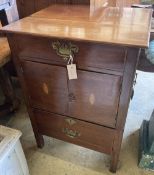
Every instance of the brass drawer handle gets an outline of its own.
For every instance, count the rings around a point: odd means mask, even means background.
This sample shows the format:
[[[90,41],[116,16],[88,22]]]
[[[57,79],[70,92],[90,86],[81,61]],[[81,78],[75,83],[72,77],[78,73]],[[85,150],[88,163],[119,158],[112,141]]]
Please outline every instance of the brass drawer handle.
[[[56,51],[57,55],[62,57],[65,61],[68,61],[70,58],[70,54],[73,58],[74,56],[75,55],[73,54],[78,53],[79,49],[76,45],[71,43],[72,42],[65,43],[67,42],[60,43],[59,41],[55,41],[53,42],[52,43],[52,48]]]
[[[80,136],[81,135],[78,131],[74,131],[67,128],[63,128],[63,130],[62,130],[65,135],[71,138],[76,138]]]

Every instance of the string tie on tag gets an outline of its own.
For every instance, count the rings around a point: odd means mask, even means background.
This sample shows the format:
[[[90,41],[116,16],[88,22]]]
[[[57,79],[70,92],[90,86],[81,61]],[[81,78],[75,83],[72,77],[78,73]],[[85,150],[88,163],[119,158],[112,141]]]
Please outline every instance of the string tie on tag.
[[[73,64],[73,58],[71,54],[67,64],[70,65],[68,64]]]

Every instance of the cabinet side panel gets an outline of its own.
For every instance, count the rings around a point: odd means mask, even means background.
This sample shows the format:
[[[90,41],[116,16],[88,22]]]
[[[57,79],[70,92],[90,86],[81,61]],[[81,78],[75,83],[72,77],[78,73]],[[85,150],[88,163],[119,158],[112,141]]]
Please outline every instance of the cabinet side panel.
[[[117,120],[117,124],[116,128],[119,129],[124,129],[124,127],[127,115],[129,104],[131,96],[133,86],[133,82],[135,77],[135,74],[137,66],[140,50],[135,48],[128,48],[127,52],[127,56],[125,66],[123,78],[122,89],[120,99],[118,114]]]
[[[124,71],[122,87],[120,99],[118,112],[116,128],[115,136],[114,141],[112,152],[112,158],[110,170],[113,172],[116,172],[117,167],[118,163],[119,155],[122,141],[123,133],[127,115],[128,109],[132,91],[134,78],[139,56],[139,49],[133,48],[128,48],[127,52],[127,56],[125,65],[125,69]]]
[[[32,109],[30,106],[29,101],[29,96],[28,91],[26,87],[25,81],[23,76],[23,72],[21,68],[21,64],[16,53],[17,53],[17,47],[16,42],[13,36],[13,34],[7,34],[7,36],[9,43],[12,54],[13,61],[16,68],[17,73],[18,75],[19,81],[23,91],[24,97],[26,104],[29,115],[33,129],[35,136],[38,147],[43,147],[44,145],[44,141],[43,137],[39,132],[35,117],[34,117]]]

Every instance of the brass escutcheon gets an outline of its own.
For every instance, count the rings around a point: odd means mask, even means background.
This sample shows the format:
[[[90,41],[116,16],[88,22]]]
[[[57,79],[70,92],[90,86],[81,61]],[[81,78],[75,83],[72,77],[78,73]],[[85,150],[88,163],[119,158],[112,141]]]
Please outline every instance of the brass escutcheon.
[[[71,57],[70,56],[74,57],[74,54],[77,53],[78,53],[79,49],[76,45],[71,43],[71,42],[66,43],[66,42],[55,41],[53,42],[52,43],[52,48],[56,51],[57,55],[61,57],[66,61],[69,61],[67,60]]]

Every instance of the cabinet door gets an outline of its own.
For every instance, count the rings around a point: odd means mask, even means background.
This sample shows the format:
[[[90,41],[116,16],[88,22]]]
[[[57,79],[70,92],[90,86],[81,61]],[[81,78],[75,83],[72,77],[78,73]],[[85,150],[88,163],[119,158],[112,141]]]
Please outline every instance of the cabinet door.
[[[30,103],[33,107],[38,108],[40,108],[49,111],[61,114],[66,114],[67,111],[68,99],[67,78],[66,69],[62,67],[55,66],[28,61],[24,61],[22,62],[23,72],[26,84],[30,97]]]
[[[33,107],[38,108],[55,113],[61,114],[79,119],[98,124],[115,128],[120,92],[121,78],[118,76],[105,74],[86,71],[77,70],[78,75],[78,79],[74,80],[68,80],[67,72],[65,67],[45,64],[28,61],[23,61],[22,63],[24,75],[26,83],[30,97],[30,102]]]
[[[106,126],[115,127],[116,121],[116,117],[118,108],[119,98],[120,94],[121,80],[120,76],[116,76],[112,75],[96,73],[94,72],[82,71],[78,70],[78,79],[76,80],[70,80],[69,83],[69,115],[79,119],[81,119]]]

